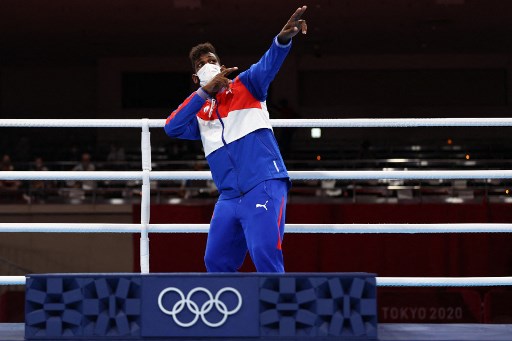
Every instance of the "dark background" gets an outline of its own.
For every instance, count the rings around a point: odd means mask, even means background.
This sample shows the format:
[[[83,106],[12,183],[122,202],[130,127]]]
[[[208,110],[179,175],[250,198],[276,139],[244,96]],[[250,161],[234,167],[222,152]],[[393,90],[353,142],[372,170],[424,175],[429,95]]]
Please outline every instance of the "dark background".
[[[307,4],[308,34],[296,36],[291,53],[270,89],[268,104],[273,118],[284,117],[278,108],[282,100],[287,100],[295,117],[314,118],[392,117],[509,117],[511,112],[512,2],[501,0],[405,0],[384,1],[324,0],[311,1],[229,0],[75,1],[55,0],[42,2],[35,0],[18,1],[4,0],[0,4],[0,118],[165,118],[193,90],[188,52],[193,45],[206,41],[214,43],[223,64],[246,69],[261,56],[298,5]],[[347,141],[369,141],[375,145],[392,137],[398,143],[436,143],[449,137],[480,138],[484,144],[509,139],[509,129],[481,129],[474,131],[459,128],[447,130],[364,129],[345,131],[325,130],[320,147]],[[94,152],[108,143],[138,146],[138,140],[129,129],[115,132],[93,129],[84,134],[75,134],[70,131],[51,137],[62,145],[72,145]],[[10,153],[21,137],[32,137],[40,143],[46,143],[47,130],[12,131],[8,129],[1,135],[0,149]],[[294,145],[308,143],[309,130],[299,130],[294,136]],[[170,144],[162,132],[156,131],[152,137],[156,143]]]

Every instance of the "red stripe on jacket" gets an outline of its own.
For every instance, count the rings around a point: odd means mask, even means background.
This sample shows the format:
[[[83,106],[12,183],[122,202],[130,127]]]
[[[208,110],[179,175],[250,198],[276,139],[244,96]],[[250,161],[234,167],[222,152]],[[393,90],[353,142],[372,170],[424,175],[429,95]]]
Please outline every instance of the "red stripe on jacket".
[[[173,111],[169,117],[167,119],[165,123],[166,126],[181,110],[184,107],[189,103],[196,93],[194,92],[188,97],[187,98],[183,103],[179,105],[177,109]]]
[[[197,116],[205,121],[210,121],[218,119],[216,110],[218,110],[220,118],[226,118],[231,111],[254,108],[261,109],[261,102],[254,97],[240,80],[238,77],[231,83],[229,90],[217,94],[213,114],[209,115],[211,108],[211,102],[207,101],[198,113]],[[236,92],[236,96],[232,95]]]

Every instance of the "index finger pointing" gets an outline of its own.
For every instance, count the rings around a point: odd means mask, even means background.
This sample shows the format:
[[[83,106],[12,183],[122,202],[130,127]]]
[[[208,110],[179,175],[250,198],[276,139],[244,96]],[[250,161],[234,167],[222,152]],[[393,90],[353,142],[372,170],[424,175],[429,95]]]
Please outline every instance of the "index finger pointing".
[[[294,12],[290,18],[290,21],[294,21],[299,20],[304,12],[306,11],[307,7],[308,6],[303,6],[301,7],[300,7]]]
[[[224,75],[225,76],[239,69],[237,68],[239,67],[233,67],[231,68],[227,68],[221,72],[223,76]]]

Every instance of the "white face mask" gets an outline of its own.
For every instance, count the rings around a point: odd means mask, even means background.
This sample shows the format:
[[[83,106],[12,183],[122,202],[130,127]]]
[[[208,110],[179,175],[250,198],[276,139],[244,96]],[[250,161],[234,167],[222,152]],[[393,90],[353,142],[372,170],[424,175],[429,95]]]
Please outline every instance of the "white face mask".
[[[205,85],[214,77],[218,74],[220,73],[221,69],[219,65],[207,63],[203,66],[197,71],[197,75],[200,81],[200,86],[204,86]]]

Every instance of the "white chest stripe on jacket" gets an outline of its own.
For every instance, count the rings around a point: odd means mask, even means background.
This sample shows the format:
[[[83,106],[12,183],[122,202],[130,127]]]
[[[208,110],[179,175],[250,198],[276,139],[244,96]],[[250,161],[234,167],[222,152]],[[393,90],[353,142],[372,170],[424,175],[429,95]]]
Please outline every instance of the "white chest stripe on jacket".
[[[223,147],[222,134],[224,134],[224,140],[228,144],[237,140],[256,130],[263,128],[272,129],[266,107],[262,104],[262,109],[254,108],[231,111],[228,116],[222,119],[224,126],[224,133],[222,130],[222,125],[218,119],[210,121],[203,120],[197,117],[205,154],[207,156],[214,151]]]

